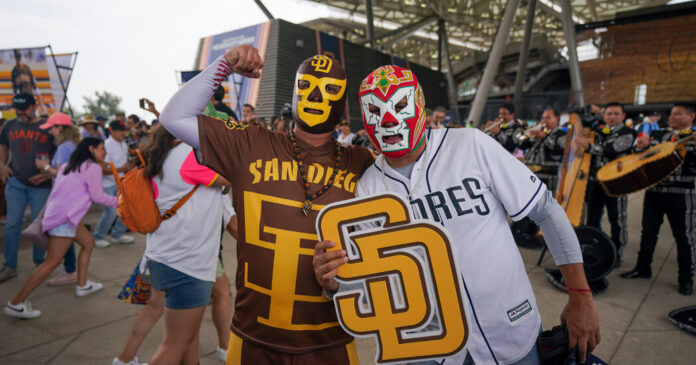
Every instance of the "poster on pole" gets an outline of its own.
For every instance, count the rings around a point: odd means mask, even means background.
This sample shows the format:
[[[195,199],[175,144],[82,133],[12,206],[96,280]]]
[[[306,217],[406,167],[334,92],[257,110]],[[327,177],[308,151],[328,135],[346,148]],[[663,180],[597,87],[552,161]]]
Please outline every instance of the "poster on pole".
[[[67,90],[71,77],[76,53],[60,53],[62,54],[47,55],[47,61],[51,88],[57,111],[62,111],[65,105],[65,90]]]
[[[49,115],[56,112],[56,104],[53,95],[45,47],[37,47],[35,48],[21,48],[0,50],[0,109],[6,119],[13,118],[15,114],[12,108],[12,97],[18,93],[23,92],[32,93],[37,101],[39,115]]]

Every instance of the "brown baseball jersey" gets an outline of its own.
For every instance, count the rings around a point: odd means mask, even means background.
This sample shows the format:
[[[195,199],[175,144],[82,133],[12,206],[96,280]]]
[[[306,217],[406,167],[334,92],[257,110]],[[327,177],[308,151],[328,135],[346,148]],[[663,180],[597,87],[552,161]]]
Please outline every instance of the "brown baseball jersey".
[[[232,183],[235,207],[238,217],[237,261],[235,311],[230,329],[244,340],[282,352],[301,353],[348,343],[353,339],[340,328],[333,303],[325,297],[314,276],[312,261],[317,237],[315,222],[319,210],[326,204],[355,197],[357,179],[373,162],[372,154],[366,149],[355,146],[345,148],[333,186],[313,202],[312,210],[307,217],[302,210],[305,191],[288,135],[253,126],[248,126],[199,115],[200,162],[219,173]],[[317,147],[298,140],[298,145],[312,193],[322,188],[332,175],[335,164],[335,145],[333,141]]]

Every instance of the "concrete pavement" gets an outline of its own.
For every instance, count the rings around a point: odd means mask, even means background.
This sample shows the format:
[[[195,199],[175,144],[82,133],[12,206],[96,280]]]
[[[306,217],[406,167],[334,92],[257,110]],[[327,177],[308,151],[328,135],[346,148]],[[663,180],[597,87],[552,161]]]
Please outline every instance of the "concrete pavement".
[[[90,264],[88,278],[104,283],[105,288],[101,292],[81,298],[74,296],[74,286],[49,287],[44,284],[30,296],[32,304],[43,312],[42,317],[31,320],[20,320],[0,314],[0,364],[111,364],[112,359],[121,351],[134,319],[142,307],[121,302],[115,298],[144,251],[144,235],[134,234],[136,243],[125,245],[115,244],[107,248],[95,248]],[[653,264],[653,279],[620,279],[617,275],[632,268],[636,258],[639,244],[643,193],[629,195],[629,242],[625,250],[625,260],[623,266],[609,274],[610,288],[595,298],[599,312],[602,340],[595,352],[599,357],[612,364],[696,364],[696,338],[678,329],[667,320],[667,313],[679,307],[696,304],[696,295],[684,296],[677,293],[676,247],[667,222],[663,225]],[[536,295],[545,330],[558,324],[560,315],[568,296],[551,287],[544,277],[543,269],[555,266],[549,254],[540,268],[535,266],[540,251],[521,249],[522,254]],[[19,254],[19,276],[0,284],[0,302],[4,305],[22,286],[33,268],[29,243],[23,242]],[[216,358],[215,351],[217,340],[209,309],[205,315],[201,331],[200,350],[201,364],[222,364]],[[160,321],[153,329],[138,352],[141,362],[149,359],[161,341],[164,321]],[[225,234],[223,260],[231,281],[236,265],[234,239]],[[361,364],[373,364],[375,355],[373,340],[358,340]],[[95,226],[100,214],[100,208],[93,208],[84,221]],[[608,233],[608,225],[605,217],[604,228]]]

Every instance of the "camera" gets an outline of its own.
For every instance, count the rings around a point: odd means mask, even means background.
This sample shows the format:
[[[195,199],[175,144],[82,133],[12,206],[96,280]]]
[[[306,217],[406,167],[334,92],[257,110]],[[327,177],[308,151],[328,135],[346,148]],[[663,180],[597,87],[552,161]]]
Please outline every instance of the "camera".
[[[292,118],[292,107],[290,103],[284,103],[284,105],[282,107],[280,112],[281,118],[286,119]]]

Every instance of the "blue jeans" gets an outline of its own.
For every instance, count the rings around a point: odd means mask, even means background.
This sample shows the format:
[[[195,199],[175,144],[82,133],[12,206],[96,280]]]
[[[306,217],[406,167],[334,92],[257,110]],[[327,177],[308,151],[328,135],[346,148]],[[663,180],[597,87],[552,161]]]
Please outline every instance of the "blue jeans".
[[[111,229],[111,237],[117,239],[124,235],[126,231],[126,228],[117,215],[117,209],[115,208],[103,206],[103,213],[97,225],[93,235],[95,240],[103,240]],[[118,189],[116,185],[109,187],[103,189],[105,193],[112,196],[117,196]]]
[[[17,256],[24,214],[27,204],[29,204],[31,209],[31,220],[35,219],[43,208],[48,198],[50,192],[50,188],[40,188],[23,185],[17,178],[12,177],[7,180],[5,191],[5,196],[7,204],[6,224],[4,238],[4,249],[5,265],[16,269],[17,265]],[[34,263],[39,264],[45,260],[45,251],[33,245],[33,259]]]
[[[48,234],[52,236],[65,237],[74,238],[75,236],[76,227],[72,227],[72,223],[67,222],[54,228],[48,231]],[[74,273],[76,270],[76,258],[74,246],[72,242],[65,254],[63,261],[66,273]]]
[[[153,288],[165,292],[165,307],[172,309],[188,309],[207,306],[210,302],[212,290],[213,282],[209,281],[205,281],[192,277],[169,266],[161,263],[149,260],[148,265]]]

